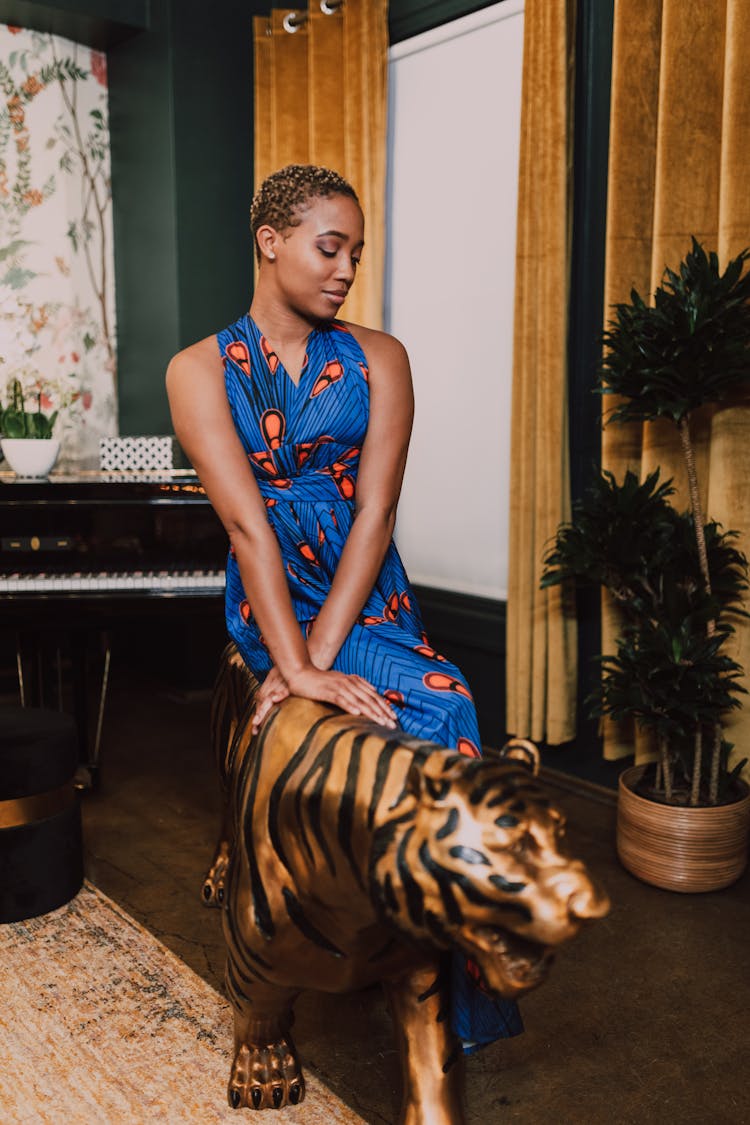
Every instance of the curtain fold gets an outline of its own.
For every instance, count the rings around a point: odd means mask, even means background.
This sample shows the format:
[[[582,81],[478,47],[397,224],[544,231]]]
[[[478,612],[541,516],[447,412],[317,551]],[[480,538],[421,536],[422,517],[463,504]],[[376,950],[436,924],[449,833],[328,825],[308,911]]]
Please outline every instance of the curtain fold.
[[[510,549],[507,635],[507,728],[511,734],[560,744],[575,734],[576,628],[573,617],[563,612],[563,594],[559,588],[540,590],[543,556],[560,522],[570,518],[567,405],[567,333],[572,202],[572,85],[575,5],[568,0],[526,0],[524,17],[524,52],[516,264],[510,506]]]
[[[652,293],[667,266],[675,268],[689,250],[693,233],[709,249],[718,250],[722,266],[750,242],[750,90],[743,67],[745,48],[750,36],[750,7],[745,0],[615,0],[605,287],[606,320],[614,303],[628,300],[632,286],[645,296]],[[750,554],[750,499],[748,481],[750,438],[750,408],[732,404],[715,411],[705,410],[695,426],[697,466],[708,516],[742,532],[741,546]],[[674,426],[650,423],[643,426],[609,426],[603,432],[603,466],[621,477],[627,467],[645,474],[659,465],[663,477],[673,476],[678,490],[676,506],[688,507],[685,475]],[[605,757],[616,758],[633,752],[632,732],[608,723],[605,728]],[[733,654],[750,672],[750,626],[741,621],[734,639]],[[729,718],[726,737],[741,742],[750,734],[750,711],[742,710]],[[611,606],[604,604],[603,651],[613,651],[618,622]],[[644,760],[650,748],[638,739],[635,760]]]
[[[382,325],[382,301],[384,272],[387,99],[387,0],[346,0],[334,14],[325,15],[317,5],[311,5],[304,22],[293,34],[284,29],[284,19],[291,9],[272,10],[270,18],[254,17],[255,105],[254,167],[256,188],[269,173],[289,163],[314,163],[333,168],[351,182],[360,199],[365,217],[365,250],[356,283],[342,312],[346,318],[379,329]]]

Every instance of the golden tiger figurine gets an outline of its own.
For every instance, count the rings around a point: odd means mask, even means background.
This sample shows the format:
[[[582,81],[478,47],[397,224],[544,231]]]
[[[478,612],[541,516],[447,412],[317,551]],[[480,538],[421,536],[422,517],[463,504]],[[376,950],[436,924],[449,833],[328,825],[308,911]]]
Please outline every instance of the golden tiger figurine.
[[[249,734],[255,681],[231,644],[225,653],[212,708],[212,735],[225,788],[227,812],[216,857],[202,888],[206,904],[222,905],[227,950],[226,987],[235,1015],[235,1055],[228,1088],[230,1106],[263,1109],[300,1103],[304,1096],[304,1080],[290,1032],[294,999],[304,989],[342,992],[383,981],[399,1041],[404,1084],[401,1121],[407,1125],[455,1125],[462,1120],[460,1068],[452,1066],[461,1050],[440,1010],[447,1008],[439,965],[443,952],[456,949],[474,961],[489,992],[513,998],[542,982],[548,970],[552,947],[576,934],[582,921],[606,914],[608,898],[594,886],[582,863],[568,858],[561,849],[565,818],[547,800],[525,764],[495,754],[476,760],[345,714],[329,706],[291,697],[271,712],[255,739]],[[532,744],[522,743],[509,752],[528,760],[539,758]]]

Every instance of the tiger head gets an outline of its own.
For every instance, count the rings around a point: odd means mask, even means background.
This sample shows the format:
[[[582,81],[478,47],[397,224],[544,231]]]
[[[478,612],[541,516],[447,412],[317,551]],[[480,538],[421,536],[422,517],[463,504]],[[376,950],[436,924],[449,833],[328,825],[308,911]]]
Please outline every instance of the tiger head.
[[[571,858],[564,849],[564,816],[550,801],[525,765],[495,755],[474,760],[436,747],[421,758],[416,755],[403,793],[377,834],[371,865],[372,886],[379,907],[391,923],[417,941],[464,952],[477,967],[483,983],[489,992],[507,997],[517,996],[542,982],[550,966],[554,947],[576,934],[583,920],[604,916],[610,907],[606,895],[594,885],[582,862]]]

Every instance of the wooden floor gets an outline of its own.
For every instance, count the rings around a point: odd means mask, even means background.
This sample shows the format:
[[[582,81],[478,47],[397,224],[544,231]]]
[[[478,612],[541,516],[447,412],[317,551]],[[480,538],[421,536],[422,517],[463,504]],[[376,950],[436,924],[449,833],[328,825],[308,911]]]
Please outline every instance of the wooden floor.
[[[614,805],[557,788],[553,796],[568,813],[572,843],[607,888],[614,904],[611,914],[561,950],[548,982],[521,1002],[527,1032],[514,1040],[495,1044],[469,1059],[466,1066],[467,1120],[472,1123],[518,1122],[524,1125],[558,1125],[570,1122],[664,1125],[741,1125],[750,1121],[746,1076],[750,1040],[749,875],[725,892],[700,896],[675,895],[642,885],[621,869],[614,854]],[[83,798],[87,875],[206,979],[220,988],[223,969],[223,947],[218,914],[201,906],[199,889],[218,825],[218,793],[207,738],[209,694],[172,695],[164,685],[114,664],[111,701],[106,715],[100,787]],[[385,1006],[378,988],[344,998],[307,994],[298,1003],[295,1037],[304,1062],[369,1123],[395,1123],[399,1101],[397,1061]]]

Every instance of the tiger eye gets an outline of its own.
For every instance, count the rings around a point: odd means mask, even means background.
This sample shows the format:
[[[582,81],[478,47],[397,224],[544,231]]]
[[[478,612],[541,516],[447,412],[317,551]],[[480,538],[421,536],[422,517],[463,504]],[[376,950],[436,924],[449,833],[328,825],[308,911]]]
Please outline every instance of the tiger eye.
[[[512,828],[517,826],[519,822],[517,817],[510,814],[505,814],[495,819],[495,824],[501,828]]]

